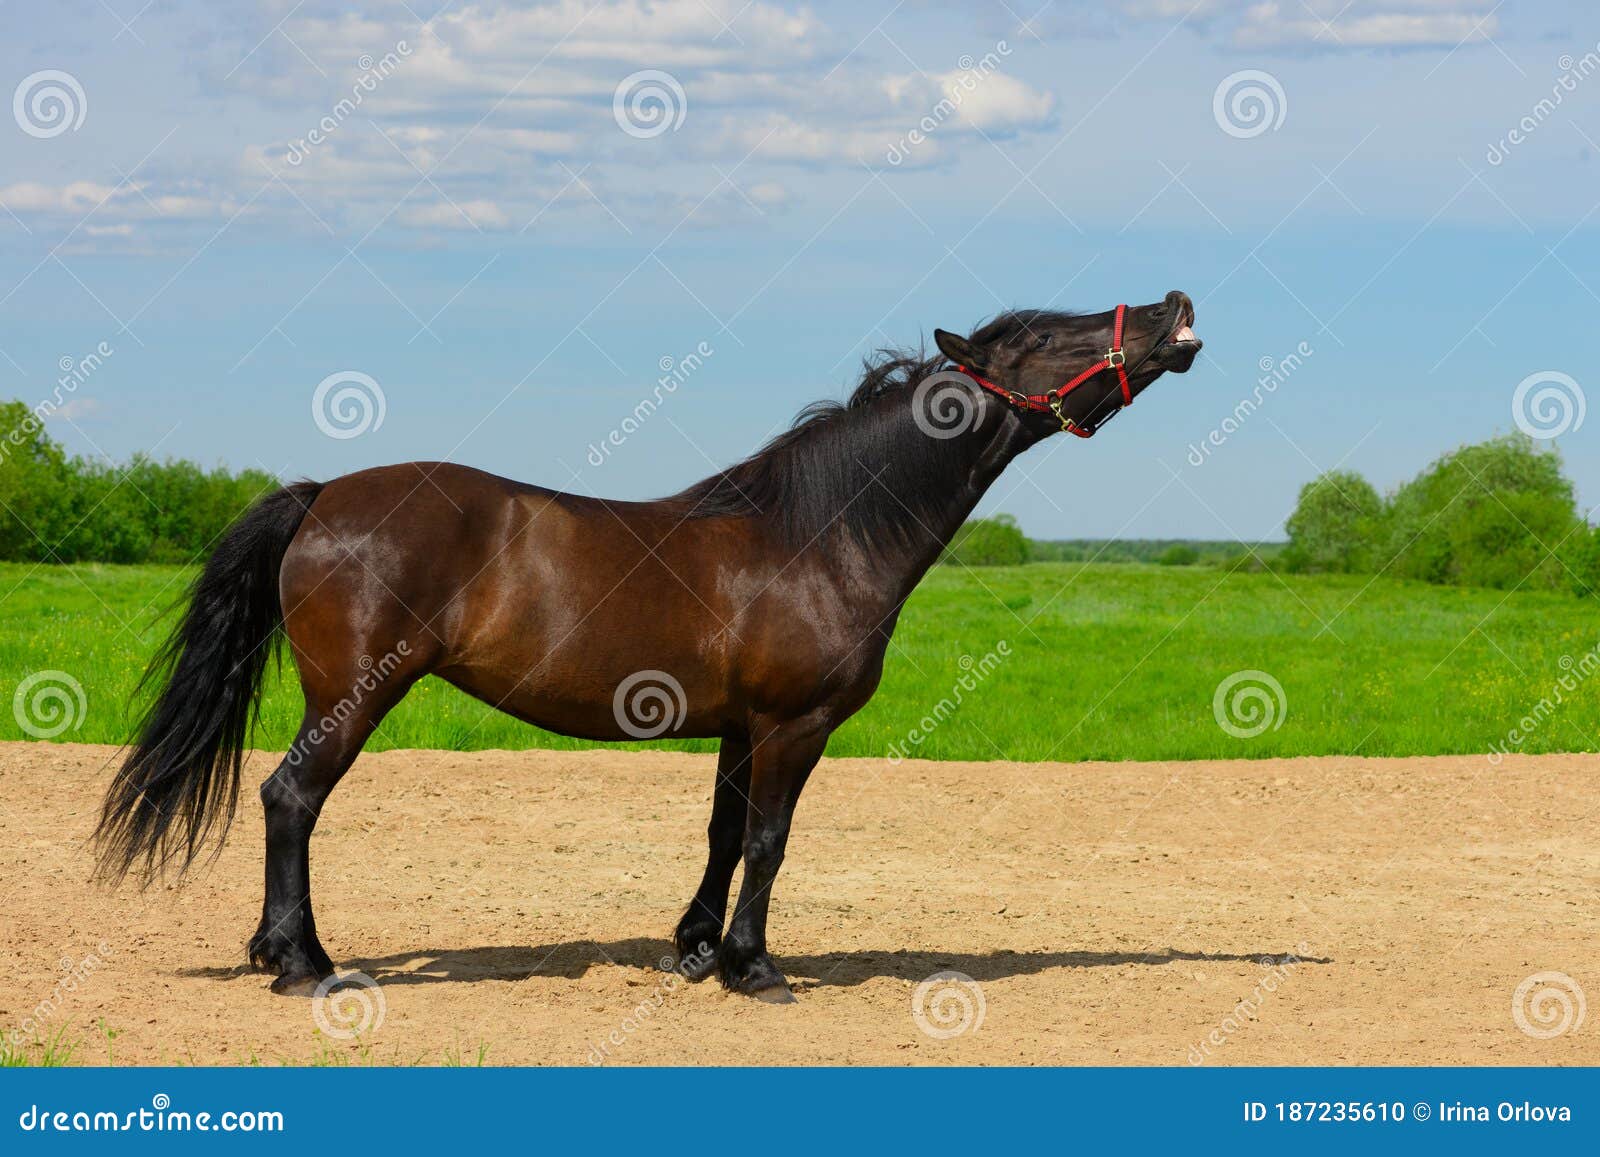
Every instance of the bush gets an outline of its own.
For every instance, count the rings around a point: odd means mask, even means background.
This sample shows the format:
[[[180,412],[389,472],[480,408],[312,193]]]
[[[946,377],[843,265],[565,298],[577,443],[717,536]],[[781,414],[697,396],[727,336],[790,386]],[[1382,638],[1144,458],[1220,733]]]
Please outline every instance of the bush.
[[[1302,488],[1296,508],[1285,524],[1290,540],[1283,557],[1285,568],[1297,572],[1363,573],[1373,569],[1384,527],[1384,504],[1374,488],[1360,475],[1346,471],[1327,472]]]
[[[1561,550],[1557,552],[1566,566],[1570,587],[1575,594],[1584,597],[1600,594],[1600,527],[1592,528],[1585,527],[1571,537]]]
[[[1030,544],[1014,517],[1008,514],[999,514],[989,518],[969,521],[962,526],[946,549],[941,561],[956,562],[968,566],[1016,565],[1028,562],[1030,557]]]
[[[278,484],[272,476],[256,469],[233,474],[223,467],[208,472],[186,461],[157,462],[138,455],[125,467],[71,458],[47,435],[42,421],[21,402],[0,403],[0,560],[39,562],[190,562],[208,552],[222,532],[257,496]]]
[[[1282,556],[1285,570],[1382,573],[1433,583],[1497,588],[1572,589],[1581,594],[1600,593],[1600,541],[1578,513],[1572,485],[1562,474],[1560,458],[1554,450],[1540,450],[1527,436],[1509,435],[1447,453],[1384,502],[1364,479],[1350,471],[1325,474],[1303,488],[1287,525],[1290,541]]]
[[[1568,573],[1551,551],[1587,534],[1577,510],[1572,485],[1562,474],[1560,459],[1555,450],[1541,451],[1526,436],[1510,435],[1448,453],[1398,490],[1390,502],[1386,559],[1395,575],[1437,583],[1504,588],[1518,587],[1553,589],[1568,585]]]
[[[1196,564],[1200,559],[1200,552],[1193,547],[1185,544],[1175,544],[1162,552],[1156,559],[1157,564],[1164,566],[1190,566]]]

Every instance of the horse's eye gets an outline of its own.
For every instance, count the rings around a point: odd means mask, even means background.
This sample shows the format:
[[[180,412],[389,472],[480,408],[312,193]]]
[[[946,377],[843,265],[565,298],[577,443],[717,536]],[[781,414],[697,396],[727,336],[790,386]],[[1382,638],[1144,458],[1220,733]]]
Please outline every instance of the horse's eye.
[[[1048,346],[1052,339],[1052,335],[1048,334],[1043,334],[1037,340],[1035,348],[1042,349]]]

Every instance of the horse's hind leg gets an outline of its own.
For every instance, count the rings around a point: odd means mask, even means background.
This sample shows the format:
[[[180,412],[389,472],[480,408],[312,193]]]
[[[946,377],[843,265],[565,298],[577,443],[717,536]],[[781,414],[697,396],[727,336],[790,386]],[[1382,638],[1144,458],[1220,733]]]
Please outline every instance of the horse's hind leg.
[[[709,852],[704,875],[696,893],[673,936],[681,971],[694,981],[703,979],[715,972],[732,877],[740,858],[747,811],[750,780],[750,743],[745,737],[726,737],[721,744],[708,836]]]
[[[352,680],[350,693],[330,703],[307,686],[307,711],[299,733],[284,759],[259,790],[266,818],[265,900],[260,924],[248,947],[252,965],[277,975],[271,990],[283,994],[310,995],[321,980],[333,974],[333,964],[317,937],[311,902],[309,852],[310,838],[325,801],[355,759],[385,713],[403,696],[416,676],[393,672],[381,680],[369,669]]]
[[[260,925],[248,945],[249,960],[255,968],[278,975],[271,986],[275,992],[308,994],[318,981],[333,973],[333,965],[316,936],[309,891],[309,840],[324,801],[356,756],[341,744],[311,742],[315,726],[308,708],[308,716],[284,760],[260,787],[266,827],[265,895]]]

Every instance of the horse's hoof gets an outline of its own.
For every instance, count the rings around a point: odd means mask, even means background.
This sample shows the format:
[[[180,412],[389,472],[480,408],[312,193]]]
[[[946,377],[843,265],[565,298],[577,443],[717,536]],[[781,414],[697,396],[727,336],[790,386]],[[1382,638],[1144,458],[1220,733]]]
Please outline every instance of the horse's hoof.
[[[717,970],[717,959],[714,951],[703,955],[693,953],[679,956],[677,970],[685,978],[693,982],[700,982],[711,976]]]
[[[716,971],[718,966],[718,950],[721,940],[720,929],[685,930],[681,927],[674,933],[673,942],[675,962],[670,969],[691,982],[697,982],[705,979]]]
[[[765,951],[755,955],[742,954],[725,943],[721,954],[720,967],[723,985],[729,990],[753,997],[765,1003],[778,1004],[792,1003],[795,999],[783,973]]]
[[[308,975],[290,976],[285,975],[275,978],[270,985],[270,992],[279,995],[306,998],[315,996],[322,983],[323,978]]]

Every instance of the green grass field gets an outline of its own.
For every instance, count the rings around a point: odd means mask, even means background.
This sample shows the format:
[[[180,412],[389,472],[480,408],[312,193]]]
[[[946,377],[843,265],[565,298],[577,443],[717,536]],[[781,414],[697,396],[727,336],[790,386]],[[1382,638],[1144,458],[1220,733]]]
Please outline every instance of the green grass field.
[[[1514,749],[1530,752],[1596,750],[1600,689],[1583,682],[1584,658],[1600,641],[1600,602],[1562,595],[1445,588],[1357,576],[1289,577],[1194,568],[1060,563],[977,570],[937,567],[908,604],[875,699],[834,737],[829,754],[950,759],[1186,759],[1354,753],[1388,755],[1482,752],[1507,744],[1507,732],[1565,679],[1575,685]],[[38,567],[0,564],[0,695],[13,697],[12,710],[0,710],[0,738],[30,738],[19,722],[18,683],[36,671],[64,671],[83,687],[87,709],[57,739],[118,744],[128,737],[129,698],[163,622],[157,616],[180,595],[188,573],[171,567]],[[594,746],[529,728],[430,678],[386,720],[371,747],[467,749]],[[1246,668],[1267,672],[1282,685],[1286,707],[1275,726],[1251,737],[1235,737],[1218,725],[1212,698],[1222,680]],[[289,668],[270,684],[258,746],[281,748],[290,740],[302,709],[298,689]],[[679,742],[660,745],[709,751],[711,743]],[[990,652],[998,663],[980,678]]]

